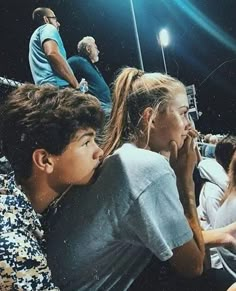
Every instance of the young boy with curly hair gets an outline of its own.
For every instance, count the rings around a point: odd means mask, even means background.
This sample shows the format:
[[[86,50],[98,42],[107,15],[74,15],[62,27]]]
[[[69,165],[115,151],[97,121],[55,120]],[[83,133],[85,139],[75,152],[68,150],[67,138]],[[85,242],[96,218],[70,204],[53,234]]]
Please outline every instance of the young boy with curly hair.
[[[103,113],[96,98],[88,94],[82,94],[75,90],[69,88],[61,90],[51,85],[39,86],[28,84],[20,87],[8,96],[0,111],[1,120],[0,131],[1,144],[3,153],[10,163],[14,171],[10,176],[2,175],[0,177],[0,269],[1,277],[0,290],[60,290],[53,284],[51,275],[43,249],[43,230],[37,214],[43,213],[49,205],[65,194],[72,184],[83,185],[89,183],[101,159],[103,152],[95,143],[96,130],[102,126],[103,120]]]

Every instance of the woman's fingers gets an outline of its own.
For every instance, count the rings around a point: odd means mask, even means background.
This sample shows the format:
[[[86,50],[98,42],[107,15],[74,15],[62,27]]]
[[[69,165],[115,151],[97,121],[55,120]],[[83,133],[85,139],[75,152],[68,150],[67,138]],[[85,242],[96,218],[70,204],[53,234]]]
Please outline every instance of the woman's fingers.
[[[176,142],[175,141],[171,141],[169,145],[170,155],[170,156],[169,160],[171,165],[173,165],[176,161],[178,157],[178,147]]]
[[[192,138],[197,138],[199,135],[198,131],[192,128],[191,128],[188,133]]]

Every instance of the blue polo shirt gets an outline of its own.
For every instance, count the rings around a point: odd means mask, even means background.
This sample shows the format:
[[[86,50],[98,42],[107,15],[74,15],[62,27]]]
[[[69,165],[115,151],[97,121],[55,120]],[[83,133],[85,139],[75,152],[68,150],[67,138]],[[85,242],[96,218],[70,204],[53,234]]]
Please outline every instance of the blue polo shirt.
[[[40,85],[47,83],[52,84],[56,86],[67,86],[70,84],[66,80],[62,79],[52,67],[49,62],[45,54],[43,49],[43,45],[44,41],[49,40],[53,40],[57,43],[59,51],[62,56],[66,61],[66,57],[67,58],[65,49],[62,40],[58,31],[52,24],[46,24],[37,28],[32,35],[30,40],[29,47],[29,62],[31,71],[35,84]]]

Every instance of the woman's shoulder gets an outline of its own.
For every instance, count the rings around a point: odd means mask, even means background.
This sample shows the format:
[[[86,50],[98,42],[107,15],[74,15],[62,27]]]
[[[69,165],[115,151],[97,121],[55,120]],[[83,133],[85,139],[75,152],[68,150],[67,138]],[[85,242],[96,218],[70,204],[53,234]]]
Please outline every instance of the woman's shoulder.
[[[150,176],[154,174],[162,175],[166,173],[174,173],[170,166],[168,161],[165,157],[158,153],[148,150],[139,148],[132,144],[127,143],[117,150],[113,155],[117,159],[119,160],[123,167],[127,169],[127,171],[131,171],[134,173],[145,173],[145,175],[149,174]]]
[[[168,162],[165,157],[158,153],[147,149],[139,148],[138,147],[134,145],[129,143],[125,143],[125,144],[121,146],[118,150],[116,150],[114,154],[119,154],[123,159],[123,157],[127,160],[133,160],[135,156],[139,162],[143,162],[147,159],[150,163],[151,160],[163,162],[168,164]]]

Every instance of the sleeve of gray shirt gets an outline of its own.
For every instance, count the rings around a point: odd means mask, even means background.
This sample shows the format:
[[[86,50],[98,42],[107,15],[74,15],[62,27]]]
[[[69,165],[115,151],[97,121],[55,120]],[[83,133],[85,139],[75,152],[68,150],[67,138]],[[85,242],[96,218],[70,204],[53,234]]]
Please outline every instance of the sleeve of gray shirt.
[[[173,255],[172,250],[191,240],[193,235],[186,218],[185,219],[183,208],[180,201],[175,179],[171,173],[165,173],[146,187],[136,200],[124,218],[122,226],[124,238],[132,243],[146,247],[162,261],[168,260]]]

